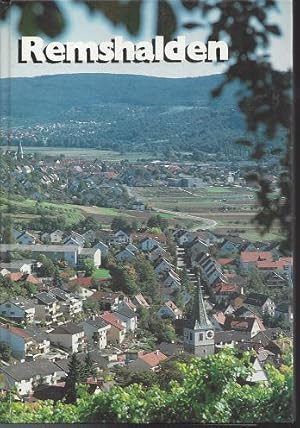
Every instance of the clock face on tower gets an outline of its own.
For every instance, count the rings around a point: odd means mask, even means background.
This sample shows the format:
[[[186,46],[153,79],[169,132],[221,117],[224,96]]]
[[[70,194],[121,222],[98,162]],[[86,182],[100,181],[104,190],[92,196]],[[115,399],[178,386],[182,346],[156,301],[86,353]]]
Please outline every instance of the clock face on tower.
[[[214,331],[212,330],[208,330],[206,333],[206,338],[208,339],[212,339],[214,336]]]

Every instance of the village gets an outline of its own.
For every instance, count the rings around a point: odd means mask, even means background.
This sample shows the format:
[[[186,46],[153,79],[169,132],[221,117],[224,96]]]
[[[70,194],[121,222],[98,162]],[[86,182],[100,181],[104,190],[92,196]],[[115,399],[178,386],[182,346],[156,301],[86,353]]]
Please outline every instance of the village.
[[[126,373],[159,372],[168,362],[187,356],[204,356],[214,354],[226,347],[235,347],[241,351],[254,350],[253,375],[248,378],[249,384],[268,381],[263,365],[270,363],[279,368],[287,346],[291,346],[293,313],[291,300],[293,284],[292,258],[282,253],[279,241],[252,241],[207,229],[194,231],[175,227],[159,214],[151,212],[146,223],[139,227],[131,228],[127,219],[121,216],[114,218],[109,228],[102,229],[92,217],[86,217],[79,228],[69,231],[59,228],[47,231],[19,229],[14,227],[10,230],[13,239],[7,244],[7,229],[2,232],[0,275],[0,373],[5,380],[1,390],[13,393],[15,398],[24,401],[63,397],[66,380],[76,357],[85,369],[84,383],[89,386],[91,393],[97,393],[123,381]],[[114,179],[116,174],[102,172],[100,176]],[[146,206],[138,206],[137,210],[146,210]]]

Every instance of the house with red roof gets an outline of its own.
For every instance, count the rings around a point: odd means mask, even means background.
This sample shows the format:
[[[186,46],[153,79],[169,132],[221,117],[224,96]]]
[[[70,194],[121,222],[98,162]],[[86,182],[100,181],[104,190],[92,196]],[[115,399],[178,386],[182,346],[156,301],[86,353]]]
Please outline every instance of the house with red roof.
[[[273,261],[273,256],[271,252],[269,251],[242,251],[240,255],[240,265],[241,269],[245,271],[249,271],[249,269],[257,267],[257,262],[266,261],[269,263]]]
[[[107,333],[107,339],[108,343],[113,344],[120,344],[124,341],[126,329],[126,323],[122,322],[117,316],[110,312],[106,311],[100,317],[110,325],[110,328]]]
[[[240,287],[234,284],[229,284],[222,282],[218,282],[220,283],[215,284],[213,288],[213,290],[217,304],[225,303],[225,304],[236,297],[240,294]]]
[[[160,351],[158,350],[148,353],[142,351],[137,353],[137,358],[133,361],[128,364],[128,367],[133,370],[150,370],[154,371],[158,369],[160,363],[168,359],[168,357]]]
[[[9,324],[0,324],[0,343],[5,343],[11,347],[11,351],[13,356],[17,359],[21,360],[25,358],[29,351],[34,345],[34,341],[32,335],[28,332],[23,329],[14,326]]]

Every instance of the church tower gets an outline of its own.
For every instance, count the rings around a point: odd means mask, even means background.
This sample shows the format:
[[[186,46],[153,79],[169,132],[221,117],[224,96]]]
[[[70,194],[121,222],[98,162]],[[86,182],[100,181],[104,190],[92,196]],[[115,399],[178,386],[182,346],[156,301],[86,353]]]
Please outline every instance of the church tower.
[[[16,154],[16,158],[18,159],[22,159],[24,158],[24,154],[21,142],[19,142],[18,149]]]
[[[215,340],[214,327],[208,318],[205,307],[200,282],[200,277],[198,274],[198,279],[194,301],[192,315],[191,319],[187,321],[184,331],[184,341],[183,343],[185,351],[193,354],[201,358],[213,354],[215,350]]]

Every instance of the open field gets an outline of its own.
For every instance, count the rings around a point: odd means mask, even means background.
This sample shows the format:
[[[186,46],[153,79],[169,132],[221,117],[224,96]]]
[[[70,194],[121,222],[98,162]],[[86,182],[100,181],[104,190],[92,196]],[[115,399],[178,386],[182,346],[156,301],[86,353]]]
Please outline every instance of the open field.
[[[273,228],[270,233],[264,235],[260,235],[255,224],[251,222],[257,213],[258,205],[256,200],[255,191],[248,188],[230,187],[221,187],[209,186],[205,189],[185,189],[169,187],[159,188],[152,187],[140,188],[135,188],[134,193],[148,204],[148,207],[163,213],[167,212],[176,216],[178,222],[182,222],[189,223],[189,228],[193,230],[209,227],[222,233],[237,233],[242,237],[252,240],[259,240],[264,241],[274,239],[280,239],[277,226]]]
[[[114,151],[104,150],[100,150],[88,148],[74,148],[52,147],[33,147],[35,146],[29,147],[24,146],[23,149],[25,154],[33,153],[37,153],[46,156],[54,156],[58,159],[61,155],[66,158],[82,159],[86,160],[93,159],[106,160],[117,161],[124,160],[135,161],[138,159],[154,159],[154,154],[142,152],[138,152],[122,153]],[[17,150],[17,146],[10,146],[9,149],[12,150]]]
[[[11,217],[17,220],[30,221],[33,219],[39,219],[42,214],[49,216],[63,216],[66,220],[66,225],[71,225],[77,223],[84,218],[83,214],[79,211],[77,207],[68,204],[58,203],[42,202],[38,203],[34,200],[28,198],[24,198],[20,196],[15,196],[11,198],[6,195],[0,195],[0,213],[7,213],[8,210]]]

